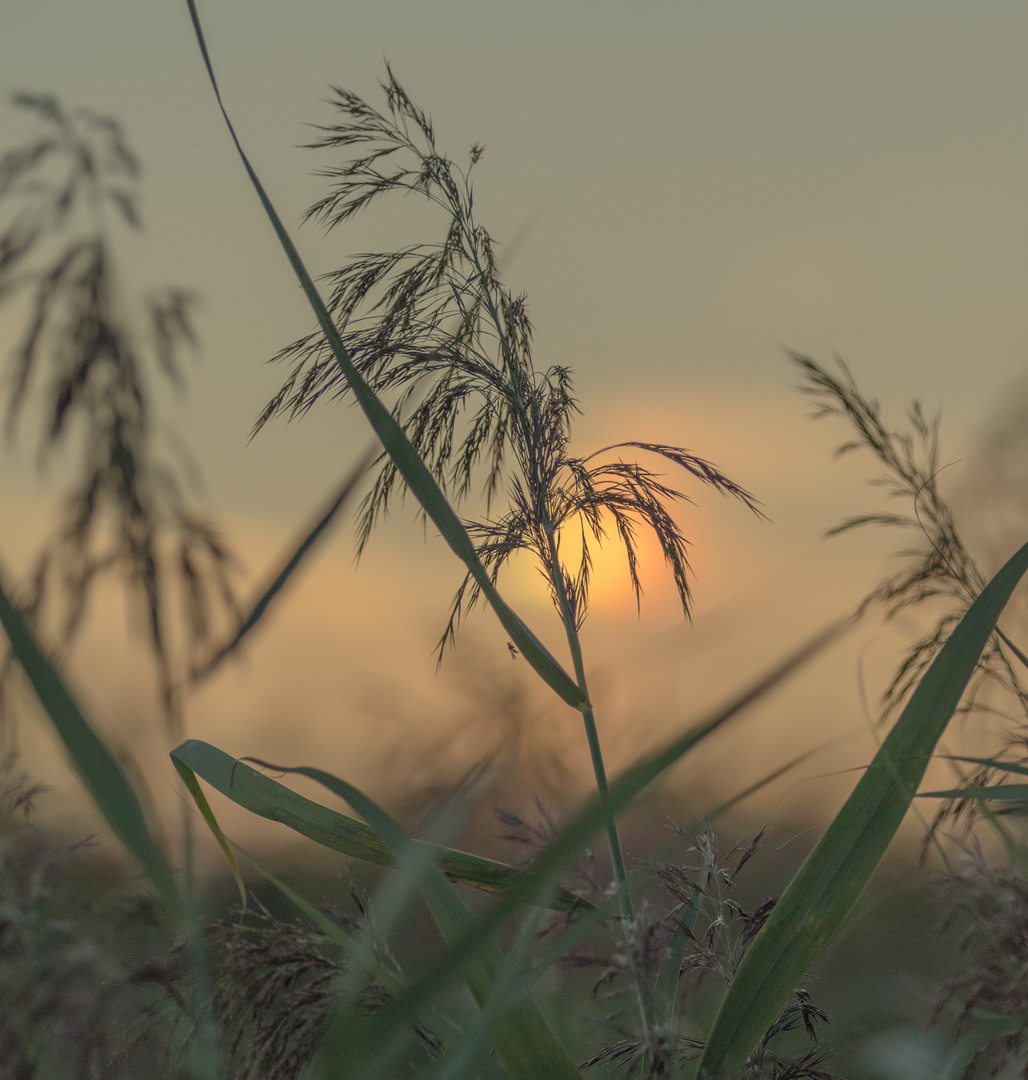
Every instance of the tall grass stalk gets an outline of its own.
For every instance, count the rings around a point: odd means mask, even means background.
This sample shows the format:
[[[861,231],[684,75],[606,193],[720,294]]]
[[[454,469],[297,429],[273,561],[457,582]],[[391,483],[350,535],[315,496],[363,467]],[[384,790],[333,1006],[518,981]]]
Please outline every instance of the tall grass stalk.
[[[585,522],[596,540],[602,538],[601,512],[612,514],[625,547],[636,596],[641,595],[634,544],[635,518],[652,527],[674,575],[686,615],[690,604],[685,541],[664,503],[682,496],[640,466],[619,464],[593,467],[567,453],[573,409],[569,371],[557,367],[538,375],[532,360],[531,331],[523,297],[514,297],[499,281],[491,236],[475,222],[470,178],[437,152],[432,124],[389,71],[384,88],[390,115],[381,114],[351,92],[335,89],[342,122],[329,128],[317,145],[335,148],[371,144],[371,152],[329,173],[339,179],[329,196],[307,212],[335,226],[383,194],[397,189],[424,194],[451,215],[445,241],[427,256],[420,249],[363,258],[334,275],[336,287],[326,306],[243,150],[222,102],[194,2],[187,1],[212,86],[242,161],[319,321],[322,337],[303,339],[287,351],[301,355],[301,363],[261,417],[265,421],[287,400],[305,366],[304,380],[292,402],[293,411],[306,409],[333,379],[324,372],[329,353],[390,454],[365,505],[360,536],[363,545],[399,474],[468,568],[440,646],[453,637],[470,583],[469,605],[485,592],[508,632],[520,623],[494,591],[499,569],[517,549],[534,552],[548,581],[566,633],[578,694],[570,699],[560,685],[566,677],[532,635],[527,658],[548,683],[581,710],[597,789],[602,802],[609,798],[606,770],[587,684],[578,630],[587,612],[590,557]],[[458,498],[468,493],[475,464],[487,444],[490,450],[485,491],[491,498],[501,482],[505,448],[512,447],[518,470],[510,481],[512,507],[503,519],[478,523],[472,530],[483,538],[474,548],[438,486],[455,480]],[[752,497],[711,465],[680,448],[632,443],[675,462],[723,493],[733,494],[759,513]],[[627,933],[635,919],[617,826],[612,813],[604,825]],[[403,429],[381,404],[374,390],[398,386],[421,395]],[[582,562],[574,578],[560,559],[558,529],[581,518]],[[348,349],[340,336],[361,305],[384,310]],[[477,410],[453,463],[455,427],[464,407]],[[654,1025],[648,996],[637,972],[639,1009],[647,1039]],[[390,175],[380,172],[380,163],[398,152],[413,156],[415,168],[401,163]],[[495,338],[495,360],[485,352],[487,334]],[[481,146],[471,150],[469,171],[482,156]],[[425,393],[420,384],[434,375],[438,381]],[[368,303],[376,286],[384,289],[382,296]],[[396,271],[406,260],[414,266]]]

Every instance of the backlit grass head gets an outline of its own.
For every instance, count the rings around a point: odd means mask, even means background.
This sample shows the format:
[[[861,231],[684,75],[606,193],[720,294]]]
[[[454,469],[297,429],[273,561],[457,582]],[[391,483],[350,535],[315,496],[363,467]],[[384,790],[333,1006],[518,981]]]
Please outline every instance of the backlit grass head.
[[[613,534],[626,551],[629,581],[639,599],[638,530],[650,529],[658,541],[687,615],[691,602],[687,541],[672,513],[673,504],[686,497],[647,467],[613,454],[638,449],[685,469],[695,478],[759,512],[753,497],[710,463],[680,447],[627,441],[581,457],[571,451],[572,425],[577,409],[570,368],[563,365],[537,366],[525,296],[513,294],[501,280],[496,241],[475,217],[471,173],[484,151],[475,143],[462,166],[439,152],[432,124],[387,68],[382,113],[355,94],[335,87],[331,101],[339,117],[310,146],[318,151],[343,152],[344,161],[319,170],[329,181],[329,192],[305,213],[331,231],[389,192],[423,197],[440,210],[445,227],[441,241],[359,256],[326,277],[330,287],[326,304],[357,366],[374,391],[390,399],[410,441],[442,488],[459,503],[480,492],[485,500],[485,515],[466,524],[494,584],[501,568],[519,550],[533,553],[562,615],[579,627],[587,612],[591,561],[590,546]],[[303,415],[323,394],[343,398],[350,391],[322,334],[316,331],[280,351],[274,359],[293,364],[287,380],[257,420],[257,430],[274,414]],[[401,483],[397,467],[386,456],[358,515],[359,552]],[[480,598],[480,586],[468,575],[456,594],[442,644],[451,639],[463,612]],[[580,539],[573,568],[567,566],[560,550],[561,534],[570,529]],[[493,504],[505,495],[507,509],[494,515]]]

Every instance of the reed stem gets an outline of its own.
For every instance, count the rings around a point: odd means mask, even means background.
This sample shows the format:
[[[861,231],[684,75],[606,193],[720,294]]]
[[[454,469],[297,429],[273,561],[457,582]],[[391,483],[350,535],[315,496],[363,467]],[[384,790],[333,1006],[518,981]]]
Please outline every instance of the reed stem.
[[[574,667],[575,678],[587,701],[579,708],[582,714],[598,796],[605,809],[609,801],[609,786],[595,718],[588,691],[580,639],[565,582],[553,529],[549,526],[546,533],[550,559],[550,576],[555,589]],[[626,937],[628,939],[637,921],[628,884],[624,858],[614,814],[610,812],[604,820],[614,879]],[[650,995],[647,991],[638,956],[630,941],[626,940],[639,1010],[643,1028],[644,1041],[648,1046],[655,1021]]]

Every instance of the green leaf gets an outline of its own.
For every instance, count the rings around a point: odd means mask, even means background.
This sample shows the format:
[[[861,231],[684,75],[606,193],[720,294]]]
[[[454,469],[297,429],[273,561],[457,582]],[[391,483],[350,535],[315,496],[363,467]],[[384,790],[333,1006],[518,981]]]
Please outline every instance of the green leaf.
[[[171,752],[172,759],[184,780],[195,773],[233,802],[266,819],[276,821],[329,848],[376,865],[395,866],[395,859],[389,848],[368,824],[328,808],[299,794],[240,760],[203,741],[188,740]],[[450,880],[493,893],[504,892],[522,872],[507,864],[442,846],[412,840],[427,851],[433,862]],[[561,889],[552,899],[552,909],[560,911],[591,905],[566,889]],[[199,806],[219,843],[228,854],[227,845],[208,807]]]
[[[946,790],[919,793],[917,797],[922,798],[974,799],[993,801],[1023,801],[1028,800],[1028,784],[1010,784],[1009,785],[975,786]]]
[[[701,1078],[735,1075],[781,1010],[817,955],[857,900],[885,852],[908,809],[938,741],[954,711],[998,619],[1028,565],[1028,544],[1024,545],[996,575],[961,620],[927,672],[857,786],[785,892],[748,951],[720,1007],[697,1073]]]
[[[588,702],[582,690],[499,595],[477,555],[473,542],[425,464],[414,449],[397,421],[374,393],[354,364],[308,271],[242,148],[220,96],[194,0],[187,0],[199,46],[221,111],[250,180],[303,289],[340,368],[369,421],[412,492],[456,555],[463,561],[493,608],[504,628],[524,657],[551,688],[567,703],[577,708]]]
[[[228,841],[224,835],[192,770],[172,753],[172,761],[178,773],[219,845],[226,856],[233,874],[240,896],[243,908],[247,908],[247,894],[245,884]]]
[[[490,946],[494,936],[521,904],[532,903],[557,879],[561,871],[604,826],[611,813],[619,813],[655,779],[710,734],[741,713],[833,641],[854,621],[848,617],[816,636],[728,704],[654,754],[636,764],[611,784],[607,800],[595,798],[574,816],[513,882],[491,910],[450,945],[447,951],[424,972],[396,1000],[383,1008],[383,1019],[390,1014],[409,1017],[438,997],[440,992],[463,977],[468,964]],[[684,836],[707,826],[810,756],[809,751],[776,769],[704,815]],[[593,918],[595,909],[586,912],[583,923]],[[609,909],[617,900],[612,896],[605,906]]]
[[[504,959],[495,944],[469,961],[466,974],[468,985],[481,1009],[489,1009],[490,1019],[496,1028],[496,1052],[506,1070],[522,1080],[582,1080],[565,1048],[558,1042],[532,1000],[524,997],[512,1002],[504,994],[501,1008],[490,1007],[495,983],[514,985],[515,979],[511,966],[517,958]],[[323,770],[307,767],[285,767],[259,761],[262,766],[311,778],[342,798],[367,820],[398,863],[412,861],[424,864],[424,875],[419,875],[418,888],[445,940],[456,940],[470,924],[477,921],[445,876],[433,865],[427,845],[420,845],[406,834],[395,821],[359,789]],[[339,1023],[332,1025],[327,1038],[330,1075],[351,1076],[340,1054],[362,1063],[375,1044],[366,1029],[354,1032],[353,1016],[345,1017],[346,1036],[341,1040]]]
[[[185,908],[162,852],[150,832],[140,801],[119,764],[93,730],[53,664],[44,653],[21,615],[0,585],[0,619],[10,640],[13,652],[27,675],[80,777],[96,805],[112,830],[149,878],[169,913],[179,918],[185,917]]]

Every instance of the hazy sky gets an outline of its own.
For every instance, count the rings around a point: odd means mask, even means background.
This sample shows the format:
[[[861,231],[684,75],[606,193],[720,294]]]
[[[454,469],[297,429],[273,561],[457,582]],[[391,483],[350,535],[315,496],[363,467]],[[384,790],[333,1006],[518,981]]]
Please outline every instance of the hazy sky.
[[[573,365],[586,412],[608,395],[678,403],[683,436],[708,393],[755,398],[778,410],[792,381],[780,345],[828,359],[835,350],[849,359],[864,385],[899,408],[913,394],[942,405],[956,428],[979,419],[1007,379],[1023,369],[1027,339],[1023,314],[1028,149],[1023,114],[1028,78],[1022,59],[1028,14],[1020,4],[902,3],[562,4],[247,2],[200,5],[224,95],[241,135],[286,221],[293,221],[321,190],[304,125],[332,117],[322,100],[332,82],[375,97],[384,59],[435,120],[441,147],[459,160],[474,139],[488,147],[475,179],[480,219],[501,242],[530,226],[509,272],[513,285],[527,292],[541,361]],[[121,117],[146,166],[146,239],[125,253],[140,281],[183,284],[204,296],[204,358],[188,423],[216,459],[208,467],[216,494],[235,509],[266,508],[275,481],[290,511],[303,505],[291,455],[293,445],[331,445],[297,429],[242,448],[253,417],[276,386],[278,374],[259,364],[311,321],[231,147],[200,64],[184,4],[38,2],[7,11],[0,54],[2,88],[43,90]],[[436,237],[439,225],[396,203],[397,222],[382,208],[323,243],[315,225],[300,231],[301,248],[316,268],[336,266],[350,252]],[[25,131],[13,109],[0,115],[5,145]],[[333,414],[324,434],[338,438]]]
[[[762,526],[708,495],[693,516],[700,611],[751,611],[725,624],[726,648],[714,683],[663,692],[685,716],[811,630],[842,611],[872,584],[888,544],[845,541],[826,549],[817,537],[843,514],[869,508],[859,464],[832,465],[827,452],[848,433],[807,421],[782,345],[828,360],[838,351],[897,422],[911,395],[944,410],[944,460],[962,458],[989,412],[1028,359],[1027,65],[1028,8],[1019,3],[903,2],[555,3],[221,1],[198,4],[225,99],[247,151],[288,224],[322,191],[305,123],[328,122],[327,89],[335,83],[375,99],[384,58],[435,122],[440,148],[460,160],[475,139],[487,147],[474,181],[479,218],[498,240],[517,238],[509,282],[527,292],[539,362],[573,366],[588,440],[639,438],[680,444],[712,459],[763,499],[774,526]],[[121,119],[144,163],[146,235],[123,249],[133,283],[186,285],[202,294],[203,355],[179,421],[207,477],[208,509],[227,518],[257,567],[319,502],[366,437],[358,414],[325,407],[300,424],[276,424],[247,446],[249,427],[283,375],[261,363],[312,321],[234,153],[201,65],[185,3],[32,1],[6,7],[0,38],[0,89],[47,91]],[[459,571],[408,536],[391,537],[366,569],[362,595],[389,640],[408,633],[414,684],[432,672],[427,646]],[[316,271],[334,267],[350,253],[437,238],[441,225],[398,202],[323,240],[314,225],[298,231],[300,249]],[[35,506],[31,440],[24,439],[16,462],[0,469],[1,554],[24,549]],[[329,582],[350,582],[348,541],[339,540],[294,603],[294,631],[318,639],[319,611],[342,634]],[[21,115],[0,109],[0,144],[6,148],[26,136]],[[334,685],[311,694],[326,724]],[[655,598],[655,633],[673,618]],[[447,577],[426,583],[424,567],[445,565]],[[0,346],[10,342],[17,327],[0,319]],[[632,623],[632,648],[654,654]]]

